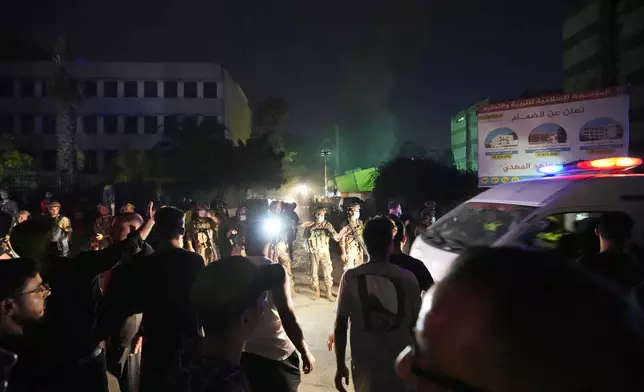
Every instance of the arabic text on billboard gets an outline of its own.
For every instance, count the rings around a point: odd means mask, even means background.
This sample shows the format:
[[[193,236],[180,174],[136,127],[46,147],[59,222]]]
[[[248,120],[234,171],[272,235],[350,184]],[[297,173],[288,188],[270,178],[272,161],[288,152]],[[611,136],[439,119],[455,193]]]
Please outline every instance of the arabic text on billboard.
[[[629,100],[625,88],[608,88],[580,93],[574,93],[486,105],[481,106],[478,111],[478,150],[479,186],[486,187],[508,182],[538,177],[537,169],[548,165],[613,156],[624,156],[628,154],[629,126],[628,118]]]

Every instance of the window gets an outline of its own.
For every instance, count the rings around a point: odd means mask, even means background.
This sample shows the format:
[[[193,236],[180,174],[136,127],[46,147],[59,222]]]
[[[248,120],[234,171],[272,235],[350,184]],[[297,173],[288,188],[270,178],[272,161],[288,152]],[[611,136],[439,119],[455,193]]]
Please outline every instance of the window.
[[[13,115],[9,114],[3,114],[5,115],[0,115],[0,134],[13,134],[14,132],[15,117]]]
[[[42,159],[41,164],[42,168],[46,170],[56,170],[57,162],[57,154],[55,150],[44,150],[42,155]]]
[[[51,87],[51,81],[46,79],[42,79],[40,84],[41,86],[41,97],[46,97],[53,96]]]
[[[44,115],[41,117],[42,123],[42,133],[45,134],[55,134],[56,132],[56,115],[54,114],[46,114],[48,115]]]
[[[157,98],[158,96],[158,83],[155,81],[145,81],[144,84],[144,97],[149,98]]]
[[[138,131],[138,117],[134,116],[129,116],[124,118],[124,133],[129,134],[136,134]]]
[[[136,81],[125,81],[124,84],[124,96],[126,97],[133,98],[137,98],[138,96],[138,82]]]
[[[0,97],[13,97],[14,95],[14,87],[13,80],[8,78],[4,78],[0,79]]]
[[[157,117],[155,116],[145,116],[144,119],[144,133],[149,134],[153,134],[157,133],[158,128]]]
[[[203,85],[203,92],[204,98],[217,98],[217,82],[204,82]]]
[[[35,83],[33,79],[23,79],[25,80],[21,80],[20,87],[21,97],[34,97],[35,93]]]
[[[84,167],[84,171],[90,173],[94,173],[98,172],[98,156],[97,151],[93,150],[89,150],[85,152]]]
[[[167,98],[177,98],[178,96],[178,83],[175,81],[165,81],[164,84],[164,97]]]
[[[118,131],[118,117],[116,116],[104,116],[103,119],[103,130],[105,134],[116,134]]]
[[[82,88],[83,96],[87,98],[90,98],[97,97],[98,93],[98,86],[97,81],[93,80],[86,80],[82,82]]]
[[[117,81],[104,81],[103,86],[103,96],[105,97],[109,97],[113,98],[118,97],[118,85]]]
[[[195,82],[184,82],[183,84],[184,90],[183,97],[186,98],[197,98],[197,83]]]
[[[104,154],[104,168],[111,168],[116,166],[118,157],[118,152],[114,150],[106,150]]]
[[[34,133],[35,125],[35,119],[33,115],[27,114],[25,115],[21,115],[21,133],[24,134],[29,134]]]
[[[601,212],[571,212],[556,214],[548,217],[534,224],[534,229],[525,234],[520,241],[530,247],[552,250],[564,257],[572,259],[576,259],[583,255],[596,254],[599,250],[599,240],[595,233],[595,229]]]
[[[440,219],[423,234],[424,240],[433,246],[453,251],[459,251],[472,246],[490,246],[507,233],[511,225],[522,221],[533,211],[534,207],[504,204],[471,202],[463,204],[450,212]]]
[[[178,128],[178,117],[176,116],[165,116],[164,119],[164,130],[174,130]]]
[[[88,116],[84,116],[83,119],[83,129],[85,134],[95,134],[97,133],[98,123],[98,117],[95,115],[92,115]]]

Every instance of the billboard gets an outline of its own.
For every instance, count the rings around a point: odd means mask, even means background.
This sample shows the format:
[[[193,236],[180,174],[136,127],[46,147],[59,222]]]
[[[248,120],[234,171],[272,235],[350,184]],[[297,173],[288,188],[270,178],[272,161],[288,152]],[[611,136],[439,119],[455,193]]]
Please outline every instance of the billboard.
[[[537,169],[548,165],[613,156],[626,156],[628,152],[629,130],[629,98],[625,88],[617,87],[577,93],[564,94],[484,105],[480,106],[477,111],[478,127],[478,179],[480,187],[488,187],[503,183],[538,177]]]

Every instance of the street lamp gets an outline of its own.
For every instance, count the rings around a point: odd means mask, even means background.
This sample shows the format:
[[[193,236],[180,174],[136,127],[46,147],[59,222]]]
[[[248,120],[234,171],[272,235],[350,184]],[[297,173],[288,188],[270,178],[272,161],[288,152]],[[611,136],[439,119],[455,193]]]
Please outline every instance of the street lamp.
[[[326,199],[328,194],[327,191],[328,182],[327,177],[327,162],[328,158],[331,154],[331,150],[329,149],[323,149],[320,154],[323,158],[324,162],[324,198]]]

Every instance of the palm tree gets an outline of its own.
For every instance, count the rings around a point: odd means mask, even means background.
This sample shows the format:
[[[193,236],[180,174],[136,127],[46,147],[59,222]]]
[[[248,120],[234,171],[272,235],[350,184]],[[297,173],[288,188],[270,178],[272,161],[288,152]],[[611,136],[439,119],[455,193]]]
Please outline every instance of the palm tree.
[[[54,46],[54,51],[52,58],[56,65],[56,69],[53,81],[53,91],[58,100],[57,105],[56,133],[57,139],[57,167],[58,171],[70,173],[74,172],[75,147],[74,140],[75,110],[82,98],[77,82],[72,78],[67,69],[66,42],[66,37],[64,34],[59,36]]]

